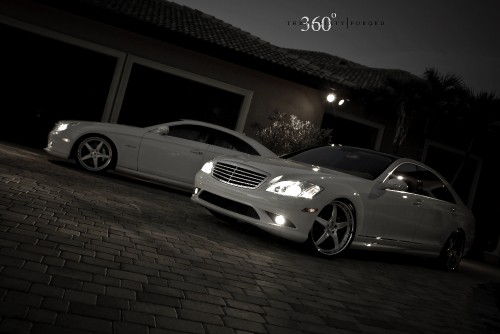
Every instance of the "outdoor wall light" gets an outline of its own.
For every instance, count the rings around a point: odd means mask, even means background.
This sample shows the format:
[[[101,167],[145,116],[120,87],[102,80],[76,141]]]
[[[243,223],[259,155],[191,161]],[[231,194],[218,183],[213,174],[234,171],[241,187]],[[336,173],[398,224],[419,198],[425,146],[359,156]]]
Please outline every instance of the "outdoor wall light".
[[[335,101],[336,97],[334,93],[329,93],[327,96],[327,102],[331,103]]]
[[[345,103],[350,101],[350,99],[341,99],[338,103],[339,106],[344,105],[342,104],[346,104]]]

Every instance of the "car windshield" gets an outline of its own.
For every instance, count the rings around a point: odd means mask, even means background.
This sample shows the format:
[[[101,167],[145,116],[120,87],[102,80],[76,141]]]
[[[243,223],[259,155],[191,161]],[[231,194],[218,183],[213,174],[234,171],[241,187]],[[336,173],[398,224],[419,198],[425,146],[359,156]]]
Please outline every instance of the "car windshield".
[[[285,156],[284,158],[295,161],[309,164],[334,170],[372,180],[378,177],[397,157],[373,151],[353,147],[335,146],[323,146],[302,151]]]

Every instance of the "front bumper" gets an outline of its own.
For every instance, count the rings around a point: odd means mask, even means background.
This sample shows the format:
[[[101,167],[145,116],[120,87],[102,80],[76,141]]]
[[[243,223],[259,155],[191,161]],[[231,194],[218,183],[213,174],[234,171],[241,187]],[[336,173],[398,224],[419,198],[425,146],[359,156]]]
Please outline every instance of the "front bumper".
[[[195,191],[192,196],[192,201],[206,208],[243,222],[249,223],[280,237],[297,242],[303,242],[307,240],[308,234],[320,208],[314,200],[308,199],[287,197],[266,192],[264,185],[257,189],[246,189],[226,184],[218,181],[208,174],[199,171],[195,179]],[[282,216],[280,224],[276,222],[276,216]]]
[[[51,155],[61,158],[66,159],[70,158],[71,150],[73,145],[72,140],[66,137],[61,135],[61,133],[55,132],[50,132],[48,138],[47,147],[44,148],[45,151]]]

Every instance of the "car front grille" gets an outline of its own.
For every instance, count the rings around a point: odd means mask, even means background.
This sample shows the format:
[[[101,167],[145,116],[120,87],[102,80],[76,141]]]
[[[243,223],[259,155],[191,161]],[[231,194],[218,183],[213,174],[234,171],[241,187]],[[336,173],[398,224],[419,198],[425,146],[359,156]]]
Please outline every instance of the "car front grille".
[[[266,174],[257,171],[242,167],[238,165],[226,162],[217,162],[212,172],[212,176],[216,179],[224,183],[239,187],[250,189],[254,189],[258,187],[263,183],[267,176]]]
[[[230,211],[234,212],[256,219],[261,219],[255,209],[250,206],[228,199],[206,191],[202,191],[199,196],[199,198],[214,205],[218,206]]]

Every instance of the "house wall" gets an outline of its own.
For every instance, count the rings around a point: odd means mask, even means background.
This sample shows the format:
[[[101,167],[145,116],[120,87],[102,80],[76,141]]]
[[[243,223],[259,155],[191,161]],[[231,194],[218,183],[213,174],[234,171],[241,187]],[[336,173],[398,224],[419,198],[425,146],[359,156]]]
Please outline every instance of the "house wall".
[[[265,124],[269,115],[276,109],[297,115],[301,120],[308,120],[319,126],[324,110],[326,93],[241,66],[157,40],[91,20],[24,0],[9,1],[0,1],[0,21],[9,24],[20,22],[24,26],[30,27],[31,31],[36,33],[38,28],[48,31],[52,31],[63,36],[69,36],[81,46],[87,43],[100,46],[105,52],[116,53],[119,59],[115,76],[119,80],[124,79],[120,76],[124,66],[126,57],[136,57],[161,64],[190,73],[252,92],[249,96],[251,100],[246,110],[241,110],[238,130],[245,132],[251,136],[253,133],[251,125],[255,123]],[[108,110],[102,113],[112,113],[116,104],[121,102],[114,97],[118,94],[119,83],[115,80],[110,90]]]

